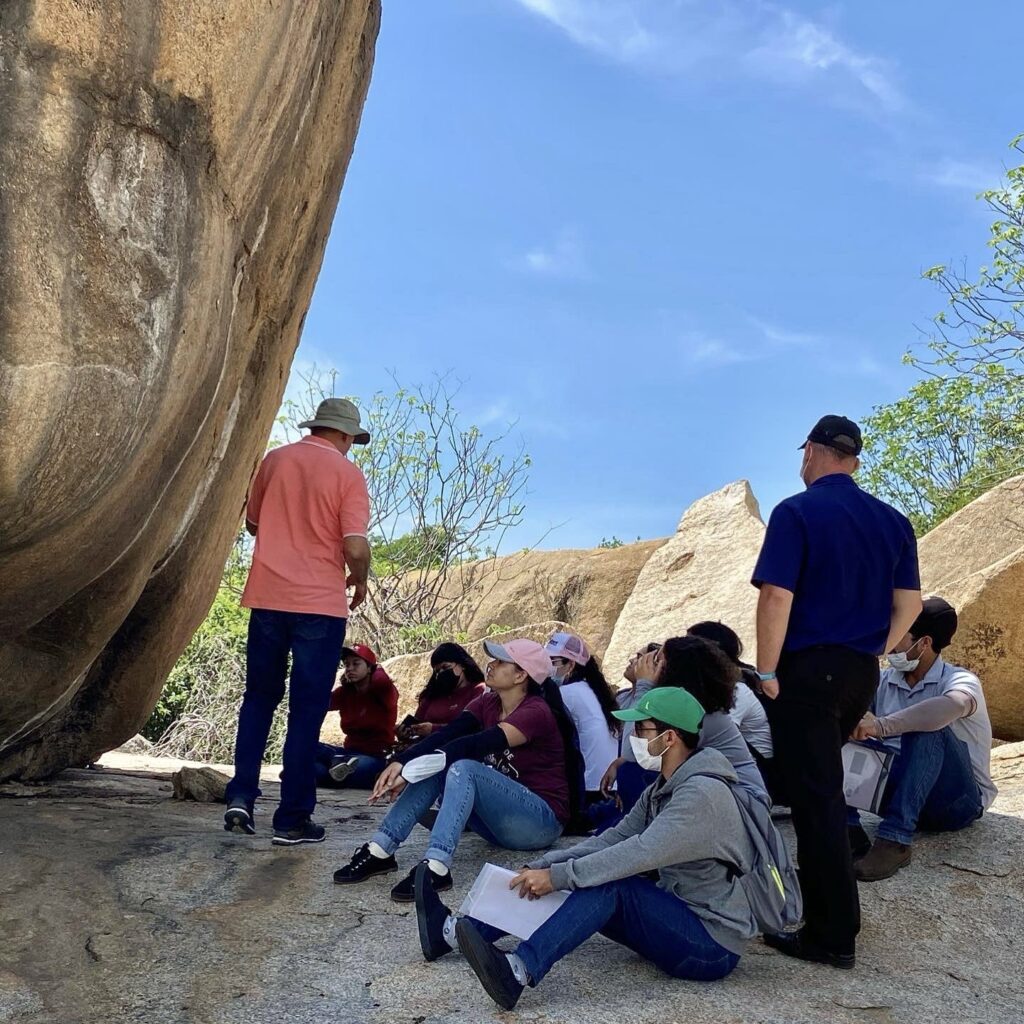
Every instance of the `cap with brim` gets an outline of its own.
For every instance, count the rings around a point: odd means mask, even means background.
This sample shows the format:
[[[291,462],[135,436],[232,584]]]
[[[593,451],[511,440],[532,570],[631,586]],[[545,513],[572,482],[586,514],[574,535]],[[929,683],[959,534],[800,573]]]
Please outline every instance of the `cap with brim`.
[[[490,657],[496,660],[517,665],[526,672],[536,683],[542,683],[552,675],[553,667],[550,658],[541,645],[528,639],[515,639],[502,644],[486,640],[483,644],[485,650]]]
[[[927,635],[932,638],[934,647],[938,650],[948,647],[958,629],[958,616],[953,606],[941,597],[928,597],[923,602],[923,609],[909,630],[912,637],[919,638]]]
[[[333,429],[352,436],[355,444],[364,445],[370,443],[370,434],[364,430],[360,422],[360,413],[356,405],[347,399],[331,398],[323,400],[319,405],[314,418],[297,424],[301,428],[321,427]]]
[[[657,687],[647,692],[631,709],[612,711],[613,716],[624,721],[639,721],[651,719],[673,726],[685,732],[697,733],[705,713],[698,701],[687,690],[677,687]]]
[[[545,647],[547,654],[553,658],[557,657],[571,661],[578,665],[585,666],[590,658],[590,653],[584,641],[580,638],[572,634],[559,632],[552,635]]]
[[[358,644],[351,647],[343,647],[341,652],[343,660],[346,657],[358,657],[374,667],[377,663],[377,657],[374,651],[365,645]]]
[[[844,454],[852,456],[859,455],[862,449],[862,435],[858,425],[846,417],[831,414],[822,417],[810,432],[805,442],[797,450],[805,448],[807,443],[811,442],[830,447]]]

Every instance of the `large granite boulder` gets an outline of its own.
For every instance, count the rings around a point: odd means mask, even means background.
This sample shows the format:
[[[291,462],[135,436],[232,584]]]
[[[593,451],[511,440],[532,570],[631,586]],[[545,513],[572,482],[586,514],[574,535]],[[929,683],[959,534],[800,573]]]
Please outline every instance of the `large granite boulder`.
[[[674,536],[652,554],[640,574],[633,591],[620,614],[604,658],[604,672],[614,686],[631,655],[644,643],[684,633],[687,627],[703,619],[721,620],[735,630],[752,652],[755,640],[756,591],[749,583],[765,531],[756,500],[747,481],[737,481],[698,500],[684,512]]]
[[[242,510],[248,481],[266,444],[317,275],[367,90],[379,20],[379,0],[255,0],[228,5],[207,0],[64,0],[6,0],[0,9],[0,507],[0,776],[38,777],[93,758],[139,731],[175,659],[208,608]]]
[[[1003,740],[1024,740],[1024,527],[1024,476],[1018,476],[1001,484],[949,518],[922,538],[918,547],[924,592],[943,596],[959,610],[960,628],[944,657],[973,671],[982,679],[995,735]]]

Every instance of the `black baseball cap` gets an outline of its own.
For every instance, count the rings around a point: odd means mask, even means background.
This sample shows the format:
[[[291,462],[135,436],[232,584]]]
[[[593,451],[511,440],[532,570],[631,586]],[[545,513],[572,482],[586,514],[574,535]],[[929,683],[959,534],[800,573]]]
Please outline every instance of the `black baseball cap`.
[[[798,448],[803,449],[808,441],[831,447],[847,455],[855,456],[860,454],[863,446],[860,428],[854,421],[842,416],[831,414],[822,417],[809,434],[805,443]]]
[[[957,612],[951,604],[940,597],[928,597],[923,602],[923,610],[908,631],[915,640],[925,636],[932,637],[932,646],[938,652],[949,646],[957,630],[958,624]]]

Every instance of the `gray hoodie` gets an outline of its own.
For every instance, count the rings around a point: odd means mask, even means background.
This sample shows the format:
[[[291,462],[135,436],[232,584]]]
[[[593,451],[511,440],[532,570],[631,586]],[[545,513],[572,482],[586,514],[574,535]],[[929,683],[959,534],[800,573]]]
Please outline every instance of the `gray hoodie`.
[[[678,897],[701,919],[710,935],[722,946],[739,955],[747,940],[757,934],[757,927],[741,883],[728,865],[750,866],[754,852],[733,797],[724,782],[735,784],[738,776],[726,757],[712,748],[695,751],[667,781],[661,777],[644,791],[634,808],[618,825],[569,849],[552,850],[528,866],[532,868],[550,868],[553,887],[562,891],[590,887],[656,870],[660,887]]]

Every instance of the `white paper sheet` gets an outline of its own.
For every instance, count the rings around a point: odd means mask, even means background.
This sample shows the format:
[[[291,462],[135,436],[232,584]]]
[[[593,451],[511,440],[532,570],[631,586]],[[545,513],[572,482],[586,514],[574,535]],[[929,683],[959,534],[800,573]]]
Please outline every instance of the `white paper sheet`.
[[[842,747],[844,770],[844,792],[846,803],[850,806],[877,814],[881,805],[892,761],[894,756],[891,752],[878,750],[864,744],[849,742]]]
[[[509,934],[524,940],[529,938],[564,902],[570,893],[557,891],[535,900],[521,899],[517,890],[509,890],[509,882],[518,873],[486,862],[460,908],[460,914],[471,917],[501,929]]]

